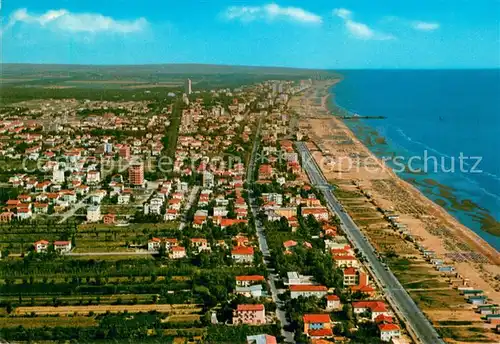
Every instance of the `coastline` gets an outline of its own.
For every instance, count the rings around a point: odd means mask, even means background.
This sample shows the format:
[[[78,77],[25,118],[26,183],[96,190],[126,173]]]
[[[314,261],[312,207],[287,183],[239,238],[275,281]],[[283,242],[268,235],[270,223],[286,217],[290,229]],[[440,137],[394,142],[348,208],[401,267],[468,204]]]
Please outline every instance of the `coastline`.
[[[417,186],[410,182],[405,180],[390,168],[386,168],[389,174],[399,182],[404,187],[410,189],[412,193],[419,197],[423,201],[428,203],[440,215],[448,220],[453,227],[459,227],[460,233],[471,239],[478,247],[479,251],[485,250],[487,256],[496,264],[500,265],[500,253],[475,231],[462,223],[448,211],[443,207],[435,202],[424,194]],[[322,104],[324,105],[324,109],[329,112],[332,112],[328,105],[329,105],[328,100],[330,100],[336,104],[341,109],[341,104],[336,103],[334,89],[336,85],[342,81],[341,79],[333,84],[328,89],[329,95]],[[385,166],[371,149],[365,145],[347,125],[342,121],[346,128],[351,134],[353,140],[355,140],[369,152],[373,158],[377,160],[381,167]],[[338,122],[341,119],[335,118]]]
[[[471,285],[484,290],[488,297],[495,302],[500,303],[500,282],[494,278],[500,275],[500,256],[497,250],[471,229],[464,225],[445,209],[429,198],[414,185],[404,180],[391,169],[384,165],[381,161],[354,133],[343,120],[332,115],[328,106],[328,100],[336,95],[331,90],[342,80],[338,79],[322,86],[329,90],[328,95],[322,97],[321,106],[314,107],[313,116],[303,115],[300,119],[302,129],[307,132],[310,140],[318,146],[318,150],[314,152],[313,156],[327,178],[332,182],[339,178],[343,188],[354,188],[365,194],[370,194],[372,199],[376,201],[379,208],[393,210],[400,214],[400,222],[407,226],[408,230],[416,240],[429,250],[433,250],[438,256],[443,257],[449,262],[454,260],[449,257],[454,254],[464,252],[476,253],[485,257],[485,261],[468,260],[464,261],[455,261],[454,265],[458,274],[470,281]],[[335,159],[352,154],[359,154],[370,157],[376,164],[379,170],[376,174],[357,171],[353,172],[345,170],[343,166],[337,165],[334,170],[324,164],[325,157],[331,156]],[[421,213],[416,215],[410,211],[406,213],[398,210],[407,208],[418,209]],[[377,189],[374,185],[387,182],[386,190]],[[345,145],[342,140],[343,134],[350,141],[349,145]],[[302,105],[297,105],[298,110]],[[371,229],[367,225],[366,230]],[[391,197],[395,195],[400,197]]]

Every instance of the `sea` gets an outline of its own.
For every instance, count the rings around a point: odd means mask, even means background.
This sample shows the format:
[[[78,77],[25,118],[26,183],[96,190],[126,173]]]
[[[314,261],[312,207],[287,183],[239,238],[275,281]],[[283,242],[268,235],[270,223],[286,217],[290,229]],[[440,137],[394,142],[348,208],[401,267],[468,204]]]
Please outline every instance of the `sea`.
[[[415,185],[428,197],[445,208],[448,212],[483,238],[492,246],[500,251],[500,237],[487,231],[487,227],[498,226],[500,218],[500,69],[486,70],[354,70],[340,71],[344,79],[332,88],[332,105],[351,115],[366,116],[384,116],[384,119],[345,120],[347,124],[354,132],[378,157],[386,159],[399,176]]]

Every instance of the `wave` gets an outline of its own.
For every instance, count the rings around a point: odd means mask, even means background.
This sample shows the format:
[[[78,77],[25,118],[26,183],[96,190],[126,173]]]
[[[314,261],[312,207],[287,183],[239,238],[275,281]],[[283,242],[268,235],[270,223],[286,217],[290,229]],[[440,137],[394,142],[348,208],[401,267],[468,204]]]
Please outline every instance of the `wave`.
[[[482,174],[486,175],[498,181],[500,181],[500,176],[497,175],[489,172],[483,171]]]
[[[401,128],[397,128],[396,131],[404,138],[408,141],[421,146],[428,150],[433,152],[439,155],[450,159],[452,158],[451,156],[437,150],[419,141],[413,139],[406,134]],[[464,165],[469,166],[471,165],[464,162]]]
[[[500,195],[498,195],[489,191],[482,187],[481,187],[479,182],[462,174],[462,178],[466,179],[469,182],[473,184],[478,186],[478,190],[482,191],[485,194],[497,200],[498,201],[500,201]]]
[[[401,136],[408,141],[421,146],[428,150],[433,152],[441,156],[445,157],[449,159],[453,158],[454,157],[448,155],[433,148],[419,141],[413,139],[406,134],[402,129],[398,128],[396,130],[400,135]],[[483,170],[480,174],[485,175],[497,181],[500,181],[500,176],[497,175]],[[462,161],[462,162],[465,166],[470,167],[473,165],[465,161]]]
[[[433,148],[419,141],[413,139],[404,132],[400,127],[395,130],[405,139],[409,142],[419,145],[424,148],[437,154],[444,157],[451,159],[452,157]],[[462,178],[466,179],[469,182],[473,184],[478,186],[478,190],[491,197],[500,202],[500,195],[493,193],[482,187],[479,182],[466,176],[464,173],[461,173]],[[500,177],[490,172],[482,171],[481,174],[483,174],[500,182]],[[463,162],[464,165],[469,167],[472,165],[464,161]]]

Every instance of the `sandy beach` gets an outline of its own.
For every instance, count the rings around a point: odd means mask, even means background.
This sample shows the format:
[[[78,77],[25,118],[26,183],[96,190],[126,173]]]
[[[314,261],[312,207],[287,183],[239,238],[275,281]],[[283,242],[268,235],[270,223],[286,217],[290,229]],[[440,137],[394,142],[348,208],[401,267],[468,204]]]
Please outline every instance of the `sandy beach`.
[[[293,99],[290,103],[300,116],[300,131],[309,137],[309,144],[313,151],[313,155],[329,181],[346,190],[355,190],[368,196],[371,202],[381,209],[393,211],[399,215],[399,222],[405,225],[413,238],[427,249],[435,252],[438,256],[454,266],[457,272],[470,286],[484,290],[491,303],[500,303],[500,256],[498,251],[470,229],[462,224],[445,210],[429,199],[414,186],[400,178],[368,149],[341,120],[329,114],[328,105],[328,97],[324,91],[332,86],[332,81],[315,84],[322,91],[312,92],[301,98]],[[321,102],[318,102],[317,96],[321,96]],[[464,258],[455,258],[464,254]]]

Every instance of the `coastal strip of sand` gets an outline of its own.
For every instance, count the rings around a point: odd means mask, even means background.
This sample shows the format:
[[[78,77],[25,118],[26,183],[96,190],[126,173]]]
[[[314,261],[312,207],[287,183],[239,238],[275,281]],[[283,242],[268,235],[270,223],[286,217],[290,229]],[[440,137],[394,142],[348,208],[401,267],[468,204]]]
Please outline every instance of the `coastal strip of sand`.
[[[500,303],[500,254],[481,237],[461,223],[440,206],[428,198],[414,186],[400,178],[368,149],[341,120],[330,114],[328,107],[329,90],[338,80],[316,82],[312,88],[304,94],[291,99],[289,105],[299,116],[300,132],[309,138],[308,144],[313,152],[313,156],[328,180],[346,190],[354,190],[367,196],[377,209],[387,210],[397,214],[399,222],[404,225],[410,235],[421,245],[454,266],[456,273],[470,286],[483,290],[492,303]],[[351,163],[353,159],[359,163],[355,166]],[[374,229],[366,226],[365,230]]]

